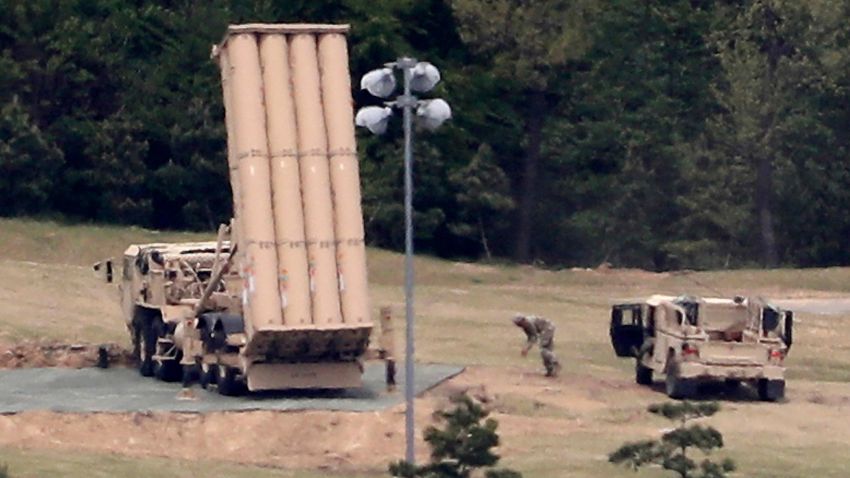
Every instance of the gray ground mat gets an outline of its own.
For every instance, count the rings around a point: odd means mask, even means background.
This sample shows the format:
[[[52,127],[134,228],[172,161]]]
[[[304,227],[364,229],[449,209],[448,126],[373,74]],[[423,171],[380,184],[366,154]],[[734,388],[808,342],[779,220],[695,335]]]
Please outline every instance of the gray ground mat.
[[[65,412],[111,412],[156,411],[193,412],[263,410],[315,410],[370,411],[382,410],[402,402],[404,398],[404,383],[403,364],[399,367],[398,384],[394,392],[386,392],[383,363],[371,363],[366,366],[362,388],[345,390],[322,390],[254,393],[237,397],[227,397],[201,389],[197,384],[192,387],[196,400],[182,400],[177,398],[182,386],[178,383],[166,383],[140,376],[136,370],[124,368],[96,369],[43,368],[0,370],[0,413],[14,413],[31,410],[47,410]],[[419,394],[462,372],[464,367],[444,364],[417,364],[415,372],[415,391]]]

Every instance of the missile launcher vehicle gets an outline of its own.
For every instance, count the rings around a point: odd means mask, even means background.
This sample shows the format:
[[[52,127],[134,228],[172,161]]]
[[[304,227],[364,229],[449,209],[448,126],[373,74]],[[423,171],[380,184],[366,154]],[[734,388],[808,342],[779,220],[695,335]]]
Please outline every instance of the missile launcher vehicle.
[[[362,363],[372,333],[360,191],[345,25],[246,24],[230,26],[221,42],[213,47],[212,57],[220,66],[228,141],[228,162],[233,201],[233,220],[219,229],[217,241],[204,243],[131,245],[124,253],[121,273],[122,309],[142,374],[174,382],[198,374],[201,385],[215,384],[221,394],[230,395],[246,390],[358,387],[361,383]]]
[[[759,298],[701,298],[686,296],[675,297],[654,295],[644,301],[613,305],[610,326],[611,341],[617,357],[635,357],[635,380],[640,385],[652,385],[654,373],[665,374],[665,392],[672,398],[686,398],[695,394],[700,383],[710,381],[723,381],[732,388],[743,382],[748,382],[755,386],[761,400],[774,401],[784,397],[785,381],[784,361],[792,345],[793,315],[792,311],[784,311]]]

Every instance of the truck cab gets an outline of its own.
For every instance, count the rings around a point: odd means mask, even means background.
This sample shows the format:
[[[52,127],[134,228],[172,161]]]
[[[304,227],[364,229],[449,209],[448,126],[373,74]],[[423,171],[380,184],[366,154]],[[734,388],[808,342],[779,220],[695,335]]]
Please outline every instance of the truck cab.
[[[610,330],[612,345],[617,356],[635,358],[635,379],[638,384],[650,386],[656,373],[665,375],[665,391],[672,398],[685,398],[695,394],[700,383],[711,381],[724,381],[731,387],[746,381],[755,386],[762,400],[775,401],[784,397],[785,379],[784,361],[792,344],[793,312],[780,310],[763,299],[754,297],[712,298],[654,295],[643,301],[617,304],[612,307]]]

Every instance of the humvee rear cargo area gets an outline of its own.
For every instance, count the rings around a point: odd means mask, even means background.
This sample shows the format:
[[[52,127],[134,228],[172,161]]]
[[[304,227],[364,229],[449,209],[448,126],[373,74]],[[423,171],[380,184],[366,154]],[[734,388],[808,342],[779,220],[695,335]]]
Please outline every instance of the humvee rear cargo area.
[[[636,382],[643,385],[651,385],[654,373],[664,374],[666,393],[672,398],[684,398],[695,394],[699,383],[707,381],[724,381],[731,388],[745,381],[756,386],[760,399],[774,401],[784,397],[785,371],[784,362],[792,343],[793,314],[789,311],[783,311],[761,299],[737,297],[730,299],[682,296],[678,297],[655,295],[643,302],[618,304],[613,306],[611,319],[610,334],[615,353],[620,357],[632,357],[636,359],[635,374]]]

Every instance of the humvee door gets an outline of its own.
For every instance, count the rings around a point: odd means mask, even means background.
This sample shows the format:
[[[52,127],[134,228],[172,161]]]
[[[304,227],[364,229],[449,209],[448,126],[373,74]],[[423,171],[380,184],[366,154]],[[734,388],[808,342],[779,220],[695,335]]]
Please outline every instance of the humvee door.
[[[642,309],[642,304],[619,304],[612,307],[610,330],[611,341],[615,352],[618,357],[634,357],[643,344],[644,338],[644,329]]]

